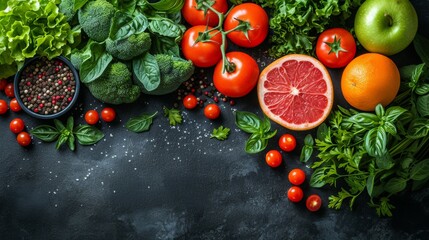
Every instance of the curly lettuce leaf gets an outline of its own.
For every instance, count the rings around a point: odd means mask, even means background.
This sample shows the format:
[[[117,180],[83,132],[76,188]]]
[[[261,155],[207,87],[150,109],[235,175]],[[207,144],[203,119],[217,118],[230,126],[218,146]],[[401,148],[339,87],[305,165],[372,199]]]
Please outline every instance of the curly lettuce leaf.
[[[270,27],[272,31],[271,44],[269,52],[272,57],[279,57],[291,53],[303,53],[312,54],[314,44],[317,36],[327,28],[334,24],[342,24],[345,20],[351,16],[353,9],[361,5],[364,0],[323,0],[319,1],[305,0],[300,1],[290,0],[252,0],[258,3],[269,11],[271,16],[270,23]]]
[[[80,32],[79,28],[72,29],[63,14],[59,12],[58,6],[59,0],[30,0],[26,1],[18,0],[10,0],[5,3],[0,4],[0,35],[0,65],[3,69],[0,73],[0,78],[5,78],[13,75],[26,59],[36,56],[44,56],[51,59],[60,55],[69,55],[71,52],[71,47],[79,41]]]

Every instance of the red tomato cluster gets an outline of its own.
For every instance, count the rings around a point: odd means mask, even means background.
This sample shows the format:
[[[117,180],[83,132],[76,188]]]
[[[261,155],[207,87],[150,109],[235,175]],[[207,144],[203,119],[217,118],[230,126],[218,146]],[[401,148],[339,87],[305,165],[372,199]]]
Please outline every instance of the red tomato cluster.
[[[101,110],[101,119],[106,122],[111,122],[115,120],[116,116],[116,112],[113,108],[109,107],[106,107]],[[100,118],[100,117],[99,113],[95,110],[91,109],[86,112],[84,116],[85,121],[90,125],[94,125],[98,123]]]
[[[14,112],[18,112],[22,110],[22,109],[15,97],[14,90],[14,86],[12,82],[9,82],[5,79],[0,79],[0,91],[4,91],[5,95],[10,98],[9,105],[6,100],[0,99],[0,115],[6,114],[9,109]],[[30,134],[25,131],[25,125],[24,121],[20,118],[14,118],[9,124],[9,128],[11,132],[17,135],[16,139],[19,145],[25,147],[31,144],[32,140]]]
[[[256,4],[252,3],[244,3],[232,7],[226,16],[224,15],[228,10],[227,0],[213,1],[212,5],[208,7],[208,2],[200,2],[193,0],[186,0],[182,12],[183,18],[192,26],[184,34],[181,45],[183,54],[186,59],[190,60],[198,67],[209,67],[216,66],[214,70],[213,81],[215,88],[221,93],[229,97],[242,97],[248,94],[256,85],[259,75],[259,67],[255,60],[248,54],[241,52],[232,52],[226,53],[227,44],[226,39],[241,47],[249,48],[257,46],[265,40],[268,33],[269,23],[268,15],[263,8]],[[218,13],[222,15],[222,22],[219,22],[219,17]]]
[[[306,178],[306,173],[302,169],[296,168],[290,171],[288,175],[288,180],[293,186],[290,187],[287,192],[287,196],[290,201],[296,203],[300,202],[304,197],[304,192],[300,186],[305,182]],[[281,135],[278,141],[278,145],[282,151],[287,152],[293,151],[296,147],[296,138],[291,134],[288,133]],[[267,152],[265,156],[265,160],[268,166],[275,168],[280,166],[283,161],[283,157],[280,151],[274,149]],[[308,196],[306,202],[306,206],[308,210],[313,212],[319,210],[322,204],[322,199],[316,194]]]
[[[220,108],[217,104],[213,103],[210,103],[204,107],[204,113],[205,117],[211,120],[214,120],[219,118],[221,114],[221,112]],[[199,101],[198,100],[196,96],[192,94],[189,94],[185,96],[182,101],[184,107],[187,109],[191,110],[197,107]]]

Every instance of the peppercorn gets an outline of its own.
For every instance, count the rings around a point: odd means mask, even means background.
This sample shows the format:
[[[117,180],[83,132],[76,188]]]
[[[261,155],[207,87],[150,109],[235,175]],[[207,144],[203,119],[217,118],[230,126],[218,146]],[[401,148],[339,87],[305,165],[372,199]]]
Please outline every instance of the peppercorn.
[[[18,82],[20,98],[28,109],[36,113],[46,115],[56,113],[66,108],[72,100],[76,91],[76,81],[72,72],[68,65],[64,64],[61,60],[50,60],[46,58],[39,58],[37,62],[30,63],[22,72]]]

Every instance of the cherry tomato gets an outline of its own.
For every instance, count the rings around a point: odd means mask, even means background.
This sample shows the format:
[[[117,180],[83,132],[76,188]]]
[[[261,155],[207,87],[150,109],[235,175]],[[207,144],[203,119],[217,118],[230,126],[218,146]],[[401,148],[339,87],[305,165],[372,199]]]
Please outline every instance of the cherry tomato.
[[[5,79],[0,79],[0,91],[4,91],[5,88],[7,84],[7,80]]]
[[[2,99],[0,99],[0,115],[2,115],[6,113],[8,109],[8,105],[6,101]]]
[[[31,141],[31,136],[26,132],[20,132],[17,136],[17,140],[18,144],[24,147],[30,145],[32,140]]]
[[[18,102],[16,98],[13,98],[10,102],[9,104],[10,106],[11,111],[16,112],[18,112],[22,110],[22,109]]]
[[[313,194],[308,197],[306,201],[306,206],[309,211],[313,212],[317,211],[321,208],[322,202],[322,201],[319,195],[315,194]]]
[[[213,28],[202,25],[198,25],[190,28],[184,33],[181,44],[183,54],[185,58],[192,61],[195,66],[202,67],[209,67],[213,66],[221,60],[222,56],[221,48],[222,42],[222,37],[219,31],[215,30],[209,33],[205,31]]]
[[[13,83],[7,83],[7,84],[4,90],[6,95],[11,98],[15,97],[14,91],[14,87]]]
[[[282,156],[280,152],[276,150],[271,150],[267,152],[265,158],[266,162],[270,167],[274,168],[280,166],[280,165],[282,162]]]
[[[323,31],[320,35],[317,41],[316,46],[316,54],[319,60],[326,66],[330,68],[340,68],[346,66],[354,57],[356,53],[356,43],[353,37],[350,32],[342,28],[334,28]]]
[[[216,119],[220,116],[221,112],[221,111],[218,105],[213,103],[209,104],[204,108],[204,114],[207,118],[212,120]]]
[[[258,80],[259,76],[259,67],[255,60],[249,55],[245,53],[241,52],[230,52],[226,54],[227,61],[229,62],[228,66],[223,72],[223,61],[220,61],[216,66],[214,70],[213,81],[214,85],[218,91],[227,96],[232,97],[242,97],[248,94],[255,86]]]
[[[227,37],[234,43],[239,46],[248,48],[257,46],[263,42],[267,36],[269,27],[269,19],[267,14],[263,8],[256,4],[252,3],[244,3],[236,6],[231,9],[226,18],[224,22],[224,30],[229,31],[233,29],[237,29],[227,34]]]
[[[115,119],[116,115],[116,113],[114,109],[110,107],[106,107],[102,109],[101,113],[101,117],[103,121],[107,122],[111,122]]]
[[[93,125],[97,123],[98,123],[99,119],[99,115],[97,111],[95,110],[88,110],[85,115],[85,120],[88,124]]]
[[[293,187],[290,187],[287,193],[288,199],[293,202],[297,202],[301,201],[304,195],[303,191],[300,187],[296,186],[291,186]]]
[[[193,109],[198,105],[198,101],[196,97],[192,94],[188,94],[188,96],[187,94],[183,100],[183,104],[186,109]]]
[[[294,185],[300,185],[305,181],[306,177],[305,172],[302,170],[297,168],[292,170],[291,170],[288,175],[288,178],[290,182]]]
[[[279,146],[282,150],[286,152],[290,152],[294,150],[296,146],[296,140],[294,136],[290,134],[283,134],[279,139],[279,143],[278,141]]]
[[[10,129],[13,133],[17,134],[23,131],[25,127],[24,121],[23,120],[19,118],[17,118],[13,119],[10,123]]]
[[[193,26],[200,25],[207,25],[213,27],[217,26],[219,22],[218,15],[211,10],[206,6],[202,4],[197,4],[197,0],[185,0],[184,6],[182,8],[182,15],[186,22]],[[224,13],[228,11],[228,5],[226,0],[218,0],[214,1],[205,1],[208,3],[212,2],[211,7],[219,12]]]

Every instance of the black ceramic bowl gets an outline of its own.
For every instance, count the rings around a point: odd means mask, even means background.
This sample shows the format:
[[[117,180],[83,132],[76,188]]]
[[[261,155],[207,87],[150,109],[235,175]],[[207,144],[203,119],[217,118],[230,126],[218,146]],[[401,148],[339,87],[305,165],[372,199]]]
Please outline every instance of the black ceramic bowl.
[[[20,106],[26,113],[33,117],[41,119],[54,119],[63,115],[71,109],[78,99],[80,87],[80,82],[78,73],[69,60],[64,57],[61,56],[48,60],[42,57],[35,57],[25,62],[24,66],[19,70],[14,79],[14,90],[15,96]],[[26,96],[23,89],[28,88],[36,81],[36,77],[30,78],[30,74],[28,70],[33,69],[35,72],[37,69],[36,64],[45,63],[43,62],[48,61],[57,64],[59,68],[46,67],[46,74],[39,74],[37,77],[43,79],[33,88],[35,89],[40,89],[32,91],[27,89],[26,93],[31,92],[36,95]],[[64,73],[64,76],[56,75],[57,68],[60,74]],[[47,94],[43,88],[48,88]],[[41,81],[46,85],[40,86]],[[32,80],[24,80],[25,77]],[[63,73],[63,69],[67,69]],[[71,75],[67,76],[71,71]],[[36,112],[35,108],[39,108]],[[24,83],[28,86],[23,86]],[[66,84],[73,84],[69,86]],[[43,94],[42,88],[45,92]],[[40,109],[47,109],[45,110],[38,110]],[[36,99],[32,102],[30,101]]]

